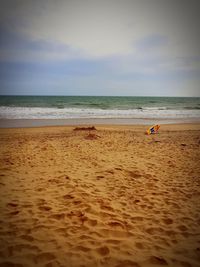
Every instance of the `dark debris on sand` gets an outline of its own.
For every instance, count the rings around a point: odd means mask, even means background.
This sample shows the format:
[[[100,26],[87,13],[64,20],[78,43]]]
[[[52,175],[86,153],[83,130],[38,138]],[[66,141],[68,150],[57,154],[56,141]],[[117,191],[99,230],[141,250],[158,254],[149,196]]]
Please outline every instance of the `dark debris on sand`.
[[[77,131],[83,131],[81,130],[85,131],[87,131],[90,130],[88,131],[94,130],[98,130],[93,126],[89,127],[77,127],[72,130]]]

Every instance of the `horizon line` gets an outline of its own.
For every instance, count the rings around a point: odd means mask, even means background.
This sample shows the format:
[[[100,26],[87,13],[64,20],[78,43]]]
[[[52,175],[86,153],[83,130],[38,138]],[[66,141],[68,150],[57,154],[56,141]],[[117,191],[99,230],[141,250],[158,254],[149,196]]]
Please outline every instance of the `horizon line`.
[[[11,97],[20,96],[29,97],[33,96],[44,97],[77,97],[164,97],[187,98],[200,98],[200,96],[170,96],[164,95],[166,96],[156,95],[137,95],[66,95],[46,94],[42,95],[44,94],[39,95],[41,94],[0,94],[0,97]]]

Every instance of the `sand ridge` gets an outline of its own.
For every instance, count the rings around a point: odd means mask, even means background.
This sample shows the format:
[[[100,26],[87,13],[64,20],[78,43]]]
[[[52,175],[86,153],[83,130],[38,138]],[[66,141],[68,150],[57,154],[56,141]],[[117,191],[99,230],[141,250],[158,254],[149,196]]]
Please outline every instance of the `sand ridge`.
[[[52,267],[57,266],[84,267],[101,266],[128,267],[167,266],[198,267],[200,262],[200,125],[183,125],[169,126],[162,126],[159,134],[150,136],[144,135],[145,126],[97,126],[97,131],[73,131],[73,127],[50,127],[26,129],[0,129],[0,185],[1,197],[0,208],[1,212],[0,223],[0,266],[39,266]]]

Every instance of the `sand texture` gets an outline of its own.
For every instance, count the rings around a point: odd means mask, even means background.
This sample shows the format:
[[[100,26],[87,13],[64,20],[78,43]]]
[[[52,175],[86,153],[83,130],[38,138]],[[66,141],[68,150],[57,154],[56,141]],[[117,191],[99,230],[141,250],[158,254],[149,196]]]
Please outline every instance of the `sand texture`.
[[[51,267],[93,267],[97,266],[120,267],[176,266],[183,267],[200,267],[200,125],[162,125],[159,134],[148,136],[144,134],[146,126],[97,126],[97,130],[81,130],[73,131],[73,127],[53,127],[18,129],[0,129],[0,266],[13,267],[32,266]]]

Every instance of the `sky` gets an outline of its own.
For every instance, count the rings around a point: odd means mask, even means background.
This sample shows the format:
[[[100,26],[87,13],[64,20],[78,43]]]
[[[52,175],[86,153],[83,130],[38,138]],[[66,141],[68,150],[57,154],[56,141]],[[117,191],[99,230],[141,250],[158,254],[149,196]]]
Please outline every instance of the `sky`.
[[[150,96],[200,96],[200,0],[88,0],[0,0],[1,5],[0,14],[0,95],[93,95]]]

